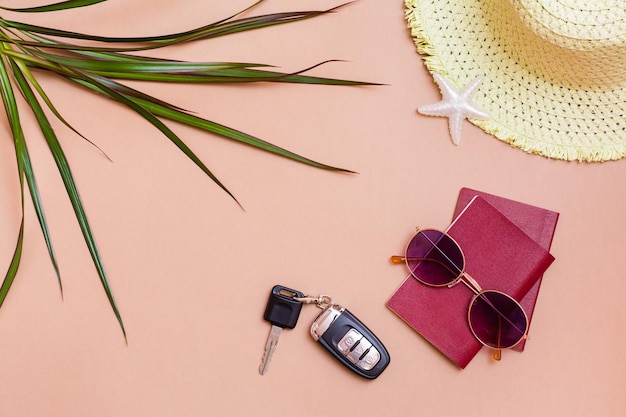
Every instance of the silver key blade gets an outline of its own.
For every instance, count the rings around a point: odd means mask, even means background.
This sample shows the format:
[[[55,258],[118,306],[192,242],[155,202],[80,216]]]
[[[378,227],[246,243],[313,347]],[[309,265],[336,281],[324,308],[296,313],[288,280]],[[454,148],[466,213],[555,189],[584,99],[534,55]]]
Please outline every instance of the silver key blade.
[[[283,329],[280,326],[272,325],[266,344],[264,353],[259,371],[261,375],[264,375],[267,371],[270,361],[278,343],[279,337]]]

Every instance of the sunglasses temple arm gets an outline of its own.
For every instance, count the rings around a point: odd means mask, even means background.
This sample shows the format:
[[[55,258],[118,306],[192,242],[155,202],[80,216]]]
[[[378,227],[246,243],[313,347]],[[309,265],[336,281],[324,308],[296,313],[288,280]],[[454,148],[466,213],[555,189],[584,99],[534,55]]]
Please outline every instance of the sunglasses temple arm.
[[[395,255],[390,257],[390,262],[394,264],[398,264],[405,263],[406,259],[408,259],[403,256],[399,256]]]
[[[494,360],[499,361],[501,360],[502,354],[501,349],[497,348],[498,349],[493,349],[493,351],[492,355]],[[498,328],[499,326],[498,333],[498,340],[497,342],[499,347],[501,344],[501,319],[499,319],[498,322]]]
[[[458,274],[458,271],[455,271],[443,262],[439,260],[435,259],[418,257],[408,257],[395,255],[390,257],[391,263],[396,264],[406,263],[407,261],[416,262],[433,262],[438,264],[448,270],[452,274]]]

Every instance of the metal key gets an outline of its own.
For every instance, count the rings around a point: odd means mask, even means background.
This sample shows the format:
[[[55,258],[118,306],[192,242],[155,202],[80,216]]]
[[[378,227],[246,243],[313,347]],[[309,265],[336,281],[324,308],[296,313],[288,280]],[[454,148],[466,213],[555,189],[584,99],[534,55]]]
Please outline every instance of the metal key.
[[[304,297],[303,293],[285,287],[280,285],[277,285],[272,288],[264,315],[264,319],[272,324],[272,326],[266,343],[265,350],[259,371],[262,376],[267,372],[269,363],[276,348],[278,340],[283,328],[294,328],[299,317],[302,306],[302,302],[294,299]]]

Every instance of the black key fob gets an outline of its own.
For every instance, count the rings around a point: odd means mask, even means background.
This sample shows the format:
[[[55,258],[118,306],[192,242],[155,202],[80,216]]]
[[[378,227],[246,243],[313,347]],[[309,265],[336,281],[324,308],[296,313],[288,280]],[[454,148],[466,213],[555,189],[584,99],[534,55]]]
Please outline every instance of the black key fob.
[[[316,319],[311,327],[311,335],[317,341],[329,352],[342,363],[360,376],[370,379],[376,379],[390,363],[389,353],[379,339],[362,323],[346,309],[338,305],[329,305]]]

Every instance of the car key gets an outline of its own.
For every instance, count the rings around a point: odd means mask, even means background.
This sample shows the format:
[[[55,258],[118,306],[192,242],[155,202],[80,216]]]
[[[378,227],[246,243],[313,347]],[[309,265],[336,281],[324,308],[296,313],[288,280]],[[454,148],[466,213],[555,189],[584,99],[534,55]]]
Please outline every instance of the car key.
[[[272,288],[264,315],[264,319],[272,324],[272,326],[267,340],[263,357],[259,370],[260,374],[264,375],[267,371],[270,361],[275,350],[281,333],[283,328],[294,328],[299,317],[302,306],[302,302],[295,299],[305,296],[301,292],[290,289],[280,285],[277,285]]]
[[[348,310],[331,302],[327,304],[322,312],[315,320],[311,327],[310,332],[313,338],[317,341],[338,360],[360,376],[370,379],[376,379],[386,368],[390,362],[390,355],[380,340],[361,322]]]

